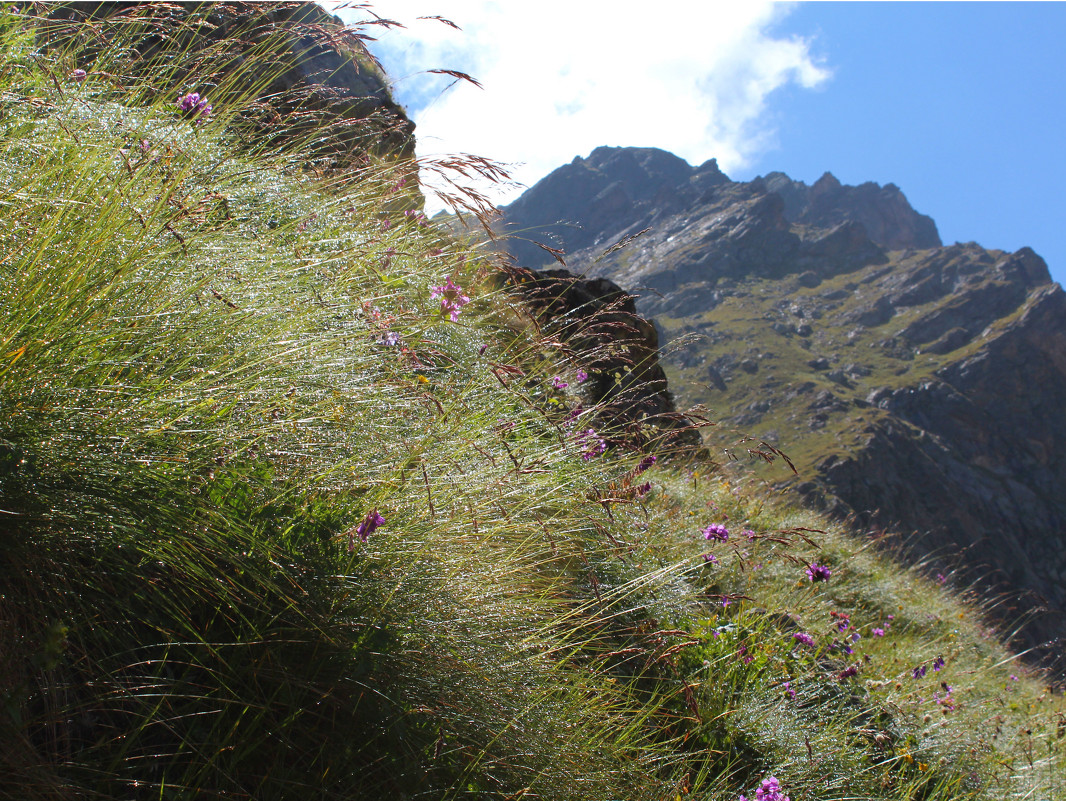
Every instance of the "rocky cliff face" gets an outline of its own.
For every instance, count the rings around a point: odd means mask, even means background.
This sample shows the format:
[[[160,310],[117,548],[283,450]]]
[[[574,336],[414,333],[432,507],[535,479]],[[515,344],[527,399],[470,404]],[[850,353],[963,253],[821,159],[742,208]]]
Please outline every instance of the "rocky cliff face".
[[[607,276],[637,297],[637,311],[654,315],[665,341],[667,374],[681,404],[706,404],[724,425],[777,444],[797,462],[801,475],[792,485],[811,503],[858,523],[911,534],[912,548],[941,568],[958,567],[992,587],[1030,595],[1021,607],[1041,605],[1047,610],[1024,631],[1024,643],[1062,654],[1066,625],[1066,370],[1066,297],[1039,256],[1026,248],[1012,254],[968,244],[941,245],[933,220],[914,211],[896,186],[843,186],[828,173],[810,187],[777,172],[747,183],[729,181],[712,161],[695,169],[670,154],[650,149],[601,148],[555,171],[505,210],[504,226],[527,232],[522,236],[565,250],[570,269],[591,276]],[[507,243],[519,262],[537,268],[553,257],[528,240]],[[626,248],[611,248],[633,236]]]

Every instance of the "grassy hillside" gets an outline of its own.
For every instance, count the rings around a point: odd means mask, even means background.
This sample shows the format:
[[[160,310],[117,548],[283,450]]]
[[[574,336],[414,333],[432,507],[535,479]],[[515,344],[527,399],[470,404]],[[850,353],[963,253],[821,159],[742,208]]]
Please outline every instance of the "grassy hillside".
[[[432,227],[407,193],[410,165],[383,159],[311,164],[297,141],[273,150],[257,145],[245,123],[258,100],[234,69],[230,85],[128,81],[110,54],[39,50],[22,19],[0,15],[0,797],[16,798],[319,799],[738,799],[775,777],[791,799],[1063,798],[1064,702],[1001,647],[963,588],[928,580],[821,522],[727,479],[710,464],[650,464],[584,407],[577,359],[543,336],[499,286],[493,262]],[[195,90],[214,106],[210,115],[174,103]]]

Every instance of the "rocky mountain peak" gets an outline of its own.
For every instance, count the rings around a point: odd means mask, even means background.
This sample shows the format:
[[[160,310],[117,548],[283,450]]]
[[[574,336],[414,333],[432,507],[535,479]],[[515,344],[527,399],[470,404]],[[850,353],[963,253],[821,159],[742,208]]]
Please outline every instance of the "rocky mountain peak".
[[[842,185],[838,179],[830,172],[826,171],[811,188],[811,198],[816,199],[825,195],[837,192],[842,189]]]
[[[826,172],[811,186],[792,179],[783,173],[775,172],[765,176],[767,190],[780,194],[785,201],[786,215],[790,222],[823,227],[831,227],[845,221],[853,221],[861,223],[872,241],[889,250],[938,247],[942,244],[933,219],[914,211],[899,187],[891,183],[881,186],[870,181],[857,186],[843,185],[831,172]]]

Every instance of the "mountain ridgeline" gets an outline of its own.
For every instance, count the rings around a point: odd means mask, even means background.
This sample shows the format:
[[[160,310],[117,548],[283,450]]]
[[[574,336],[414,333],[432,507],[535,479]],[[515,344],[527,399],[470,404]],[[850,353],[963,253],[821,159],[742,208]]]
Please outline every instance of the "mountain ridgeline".
[[[552,172],[503,211],[508,250],[521,266],[540,268],[555,260],[538,242],[562,251],[569,270],[582,275],[609,278],[634,295],[638,312],[654,318],[664,349],[666,371],[681,406],[704,404],[725,431],[711,432],[711,446],[726,446],[730,427],[780,446],[796,463],[800,476],[787,481],[811,504],[864,527],[900,532],[915,556],[932,557],[931,566],[1026,598],[1021,607],[1042,610],[1024,629],[1020,644],[1061,655],[1066,625],[1066,551],[1063,547],[1066,495],[1066,297],[1040,257],[1027,247],[1011,254],[970,243],[943,246],[933,220],[915,211],[895,184],[844,186],[828,172],[810,186],[777,172],[746,182],[731,181],[712,159],[696,168],[657,148],[601,148]],[[1007,604],[999,610],[1009,620],[1020,607]]]

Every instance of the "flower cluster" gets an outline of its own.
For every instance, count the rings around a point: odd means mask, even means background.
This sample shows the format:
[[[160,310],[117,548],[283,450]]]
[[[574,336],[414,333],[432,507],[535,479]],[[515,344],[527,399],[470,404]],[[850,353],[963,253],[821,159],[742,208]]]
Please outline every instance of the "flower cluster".
[[[815,582],[828,581],[831,576],[831,571],[828,566],[813,563],[807,568],[806,573],[811,582]]]
[[[640,475],[654,465],[657,460],[656,455],[650,455],[642,458],[640,462],[634,470],[634,475]]]
[[[851,626],[850,614],[848,613],[832,610],[829,615],[837,621],[835,624],[837,631],[844,634]]]
[[[429,225],[429,220],[423,212],[411,209],[409,209],[404,212],[404,216],[410,218],[420,226],[425,227]]]
[[[938,705],[943,707],[945,714],[949,711],[954,711],[957,706],[957,702],[952,693],[953,688],[945,682],[941,682],[941,687],[945,693],[942,697],[939,692],[934,692],[933,700]]]
[[[461,288],[453,282],[450,276],[446,276],[444,285],[431,287],[431,299],[440,298],[442,315],[448,315],[452,322],[456,322],[460,309],[471,301],[469,297],[464,295]]]
[[[794,640],[802,644],[813,648],[815,644],[813,637],[809,633],[803,632],[797,632],[792,635]]]
[[[191,92],[179,97],[176,102],[178,109],[187,117],[204,122],[211,114],[214,108],[197,92]]]
[[[772,776],[762,781],[759,788],[756,790],[755,801],[790,801],[789,797],[781,790],[779,780]],[[746,797],[742,795],[738,797],[738,801],[749,801]]]
[[[726,542],[729,538],[729,531],[724,525],[718,524],[709,524],[702,532],[704,539],[714,541]]]
[[[590,428],[583,432],[579,432],[576,439],[583,447],[588,446],[582,454],[582,460],[587,461],[601,454],[606,450],[606,442],[598,436],[594,429]]]
[[[72,79],[76,82],[80,83],[84,82],[87,76],[87,72],[84,69],[78,68],[72,71],[69,76]]]

